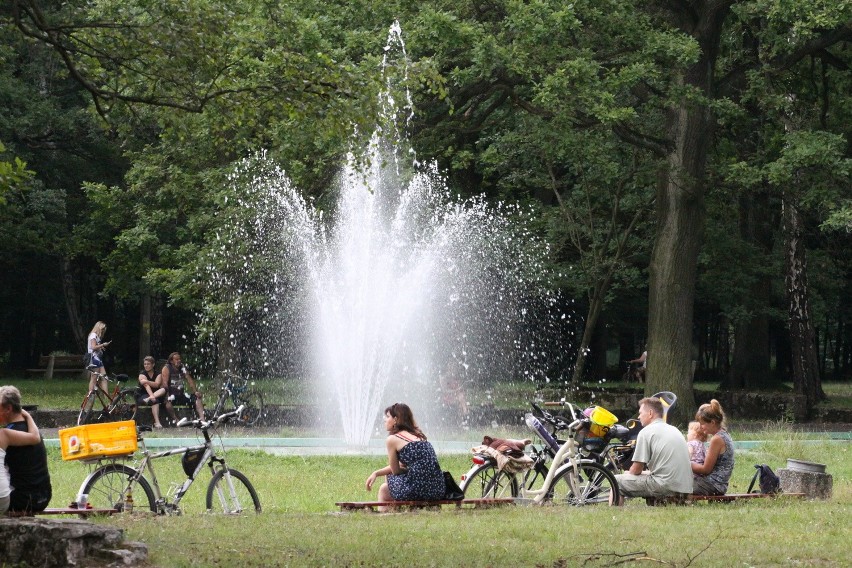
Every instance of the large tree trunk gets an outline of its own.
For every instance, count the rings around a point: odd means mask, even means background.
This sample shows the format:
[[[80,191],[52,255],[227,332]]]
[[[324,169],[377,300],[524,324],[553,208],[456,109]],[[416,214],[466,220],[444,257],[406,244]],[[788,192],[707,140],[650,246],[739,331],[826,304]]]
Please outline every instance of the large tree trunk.
[[[151,295],[145,292],[140,300],[140,318],[139,349],[138,358],[141,362],[147,356],[152,354],[151,347]]]
[[[162,300],[160,295],[156,294],[145,293],[140,300],[140,325],[139,348],[139,356],[140,364],[144,357],[150,355],[156,358],[165,358],[166,354],[162,353],[163,324],[162,311]]]
[[[589,308],[585,323],[583,334],[576,358],[572,380],[572,385],[579,385],[583,377],[590,344],[603,306],[605,290],[609,285],[609,277],[605,282],[599,282],[590,296],[589,301]]]
[[[705,217],[704,200],[707,150],[713,135],[713,115],[708,107],[696,101],[685,100],[668,112],[666,128],[672,147],[657,187],[657,234],[650,262],[648,367],[645,393],[666,390],[672,391],[679,397],[673,420],[682,422],[694,412],[692,348],[694,303],[698,255],[702,246]],[[687,3],[664,3],[659,6],[668,11],[672,25],[695,38],[702,50],[699,60],[687,70],[681,80],[682,85],[696,89],[711,99],[713,95],[713,71],[724,21],[727,16],[731,2],[706,0]]]
[[[774,383],[770,370],[771,361],[770,352],[769,321],[766,310],[770,305],[771,282],[769,277],[758,275],[750,289],[752,316],[746,321],[738,321],[734,328],[734,355],[731,369],[720,387],[731,389],[745,389],[764,388]],[[760,196],[754,199],[746,198],[740,200],[740,233],[744,241],[753,244],[761,253],[770,254],[773,242],[770,216],[771,208],[765,196]]]
[[[827,397],[821,387],[814,331],[810,315],[807,277],[806,254],[803,238],[803,222],[799,209],[789,195],[786,195],[782,206],[783,224],[785,240],[785,282],[789,305],[789,319],[792,354],[792,375],[795,392],[805,396],[809,412],[813,410],[817,403]]]
[[[86,352],[86,345],[87,329],[83,323],[79,309],[81,303],[81,299],[78,287],[75,284],[75,272],[68,258],[62,258],[60,262],[61,277],[63,294],[70,328],[76,344],[81,353]]]

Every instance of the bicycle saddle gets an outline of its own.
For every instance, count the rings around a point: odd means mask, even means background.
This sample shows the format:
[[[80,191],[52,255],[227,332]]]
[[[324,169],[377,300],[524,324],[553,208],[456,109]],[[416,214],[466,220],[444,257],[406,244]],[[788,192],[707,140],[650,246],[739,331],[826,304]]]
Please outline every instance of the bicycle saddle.
[[[125,382],[129,379],[128,375],[124,374],[119,374],[115,376],[115,380],[118,382]]]

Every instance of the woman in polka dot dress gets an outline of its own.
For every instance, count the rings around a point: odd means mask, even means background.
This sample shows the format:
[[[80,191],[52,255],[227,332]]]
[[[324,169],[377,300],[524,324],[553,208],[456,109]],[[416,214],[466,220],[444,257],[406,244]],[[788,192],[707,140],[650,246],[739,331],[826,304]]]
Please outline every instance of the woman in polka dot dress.
[[[387,482],[381,485],[378,494],[379,501],[404,500],[427,500],[444,499],[445,487],[444,477],[433,447],[416,423],[410,408],[405,403],[397,403],[385,409],[385,427],[389,434],[386,441],[389,465],[370,474],[366,481],[367,491],[371,489],[377,477],[387,476]]]

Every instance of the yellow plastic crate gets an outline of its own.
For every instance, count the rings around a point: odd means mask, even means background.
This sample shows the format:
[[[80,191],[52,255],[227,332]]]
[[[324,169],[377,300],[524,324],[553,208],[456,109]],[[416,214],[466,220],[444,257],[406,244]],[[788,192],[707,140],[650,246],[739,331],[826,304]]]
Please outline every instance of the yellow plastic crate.
[[[71,460],[90,459],[133,454],[138,449],[137,433],[135,420],[118,422],[86,425],[59,430],[60,443],[62,459],[67,461]]]
[[[595,406],[590,415],[591,422],[590,429],[591,434],[596,437],[602,437],[607,434],[611,426],[615,424],[618,420],[616,416],[601,406]]]

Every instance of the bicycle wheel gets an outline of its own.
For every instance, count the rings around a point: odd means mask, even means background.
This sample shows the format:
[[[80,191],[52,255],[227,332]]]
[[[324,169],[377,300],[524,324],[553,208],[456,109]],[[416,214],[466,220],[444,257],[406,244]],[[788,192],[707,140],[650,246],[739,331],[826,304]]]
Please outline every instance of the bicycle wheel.
[[[261,506],[259,498],[254,488],[245,475],[234,469],[228,468],[215,472],[208,486],[206,498],[206,507],[209,512],[221,512],[227,514],[238,514],[249,511],[253,508],[256,513],[261,513]]]
[[[100,467],[88,477],[79,493],[88,494],[88,501],[93,508],[113,508],[121,512],[125,511],[126,493],[130,479],[134,477],[136,473],[131,467],[121,464],[112,463]],[[146,507],[152,511],[157,512],[154,494],[148,481],[144,477],[140,477],[131,489],[135,507]],[[141,498],[139,488],[144,495],[144,502]]]
[[[517,497],[519,493],[518,478],[513,474],[508,474],[499,470],[494,463],[489,462],[474,468],[466,475],[461,488],[467,498],[500,498]]]
[[[239,396],[235,401],[237,407],[244,404],[245,408],[239,417],[239,423],[245,426],[254,426],[263,418],[263,399],[261,393],[256,391],[249,391]]]
[[[581,506],[599,504],[609,504],[611,494],[613,502],[617,502],[620,494],[617,482],[612,473],[600,464],[592,462],[582,462],[578,465],[576,481],[572,485],[571,480],[574,476],[574,468],[569,465],[556,474],[551,484],[551,489],[548,496],[553,503],[576,506]]]
[[[92,411],[96,396],[94,391],[90,391],[84,399],[78,416],[77,425],[83,425],[88,424],[92,416]]]
[[[134,420],[137,411],[137,407],[135,399],[135,389],[123,389],[113,401],[110,406],[108,414],[109,421],[119,421]]]

